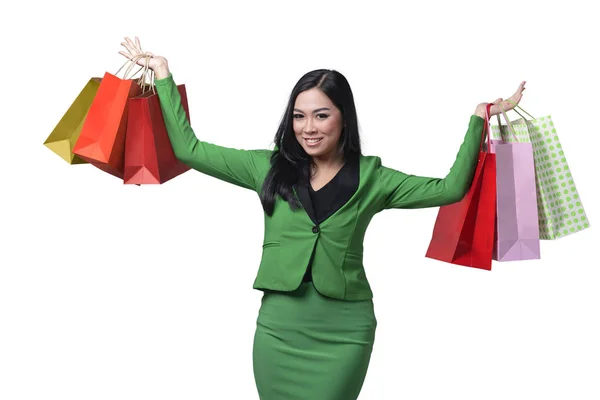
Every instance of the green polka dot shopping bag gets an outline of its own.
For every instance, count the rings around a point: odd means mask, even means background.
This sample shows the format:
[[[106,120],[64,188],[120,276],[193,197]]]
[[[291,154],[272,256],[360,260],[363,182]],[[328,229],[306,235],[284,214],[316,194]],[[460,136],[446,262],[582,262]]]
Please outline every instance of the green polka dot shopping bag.
[[[540,239],[550,240],[557,239],[582,230],[590,226],[572,174],[570,170],[554,124],[550,116],[535,118],[517,105],[513,110],[522,118],[510,122],[516,137],[509,132],[507,125],[492,125],[491,138],[508,142],[531,142],[534,154],[535,173]],[[528,119],[521,114],[518,109],[528,115],[532,119]]]

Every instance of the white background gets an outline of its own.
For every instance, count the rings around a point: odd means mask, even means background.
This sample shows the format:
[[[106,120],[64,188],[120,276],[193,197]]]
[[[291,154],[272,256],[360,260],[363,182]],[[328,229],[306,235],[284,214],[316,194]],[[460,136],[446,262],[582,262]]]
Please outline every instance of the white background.
[[[173,0],[166,2],[42,2],[4,5],[2,31],[2,167],[0,279],[0,399],[37,399],[258,399],[252,372],[252,341],[262,293],[251,288],[260,260],[263,229],[260,201],[255,193],[192,171],[160,186],[130,186],[88,165],[70,166],[42,144],[89,78],[116,71],[125,60],[118,52],[124,36],[139,36],[144,49],[167,57],[176,82],[186,84],[195,134],[206,141],[237,148],[273,148],[272,141],[292,87],[303,74],[315,68],[335,68],[348,78],[355,96],[365,155],[380,155],[385,165],[413,174],[444,177],[452,163],[477,103],[511,95],[523,79],[528,83],[521,106],[535,116],[552,115],[592,228],[554,242],[542,241],[542,261],[495,263],[492,272],[452,265],[424,258],[437,210],[387,210],[373,218],[365,242],[365,266],[373,288],[378,326],[374,353],[360,399],[512,399],[600,399],[599,328],[598,196],[593,191],[598,178],[598,130],[595,124],[600,86],[598,55],[599,25],[589,2],[455,1],[389,3],[383,2],[187,2]]]

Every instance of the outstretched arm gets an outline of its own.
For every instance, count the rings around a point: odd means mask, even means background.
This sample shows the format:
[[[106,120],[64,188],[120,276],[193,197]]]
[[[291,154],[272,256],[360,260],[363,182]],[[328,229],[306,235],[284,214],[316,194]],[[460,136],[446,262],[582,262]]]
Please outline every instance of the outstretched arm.
[[[462,198],[468,189],[473,178],[474,168],[477,163],[484,123],[484,119],[477,115],[472,115],[469,124],[465,137],[453,165],[445,178],[438,178],[410,175],[382,165],[378,169],[381,188],[386,196],[382,209],[399,208],[420,208],[440,206],[457,202]]]
[[[199,140],[191,127],[184,109],[181,103],[181,97],[173,78],[170,72],[166,77],[156,80],[155,84],[168,134],[176,157],[190,167],[198,171],[239,186],[258,191],[262,181],[261,177],[270,166],[271,150],[248,150],[225,147]]]
[[[410,175],[382,165],[378,169],[381,188],[384,194],[382,209],[399,208],[421,208],[441,206],[458,202],[463,198],[471,185],[480,149],[483,130],[485,123],[485,111],[486,103],[481,103],[476,108],[470,119],[467,131],[454,163],[445,178],[435,178]],[[505,110],[512,109],[521,99],[525,82],[522,82],[514,95],[510,97],[510,101],[504,101],[500,98],[494,101],[489,114],[494,115],[501,113],[500,102]]]
[[[192,129],[182,104],[180,94],[170,72],[166,58],[142,51],[139,39],[136,37],[134,41],[126,37],[125,42],[121,43],[127,51],[119,51],[123,56],[140,65],[146,66],[154,72],[156,77],[155,84],[159,99],[162,112],[168,135],[176,157],[184,163],[194,169],[230,183],[259,192],[263,177],[270,166],[271,150],[246,150],[225,147],[199,140]]]

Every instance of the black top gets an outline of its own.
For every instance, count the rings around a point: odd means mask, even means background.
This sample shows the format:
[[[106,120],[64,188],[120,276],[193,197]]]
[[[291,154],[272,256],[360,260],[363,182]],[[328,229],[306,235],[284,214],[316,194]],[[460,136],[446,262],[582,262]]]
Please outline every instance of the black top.
[[[359,185],[359,163],[357,157],[351,157],[331,180],[318,190],[314,191],[307,178],[300,180],[299,185],[300,199],[303,205],[310,217],[316,225],[314,231],[318,232],[317,226],[329,217],[344,205],[353,195],[356,191]],[[312,281],[312,263],[313,257],[311,256],[303,281]]]

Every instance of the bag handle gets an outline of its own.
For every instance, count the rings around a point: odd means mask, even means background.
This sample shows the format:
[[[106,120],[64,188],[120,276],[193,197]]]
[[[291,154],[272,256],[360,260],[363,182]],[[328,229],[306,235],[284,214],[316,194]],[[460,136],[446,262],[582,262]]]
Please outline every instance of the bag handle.
[[[499,103],[502,114],[504,117],[509,128],[509,130],[512,135],[513,139],[517,142],[519,141],[517,136],[511,123],[506,114],[506,112],[503,107],[502,102]],[[502,123],[501,124],[500,114],[497,114],[497,119],[500,131],[501,131]]]
[[[127,64],[131,63],[131,64],[125,72],[123,78],[124,80],[128,79],[129,73],[138,60],[144,56],[143,54],[140,54],[135,56],[131,59],[126,61],[114,74],[116,76]],[[143,69],[143,66],[135,72],[132,76],[136,75],[139,71]]]
[[[125,72],[123,79],[132,79],[137,73],[143,69],[145,70],[142,76],[146,73],[148,69],[148,65],[139,67],[141,68],[131,75],[131,78],[128,78],[129,74],[132,69],[136,64],[138,60],[142,58],[146,58],[146,64],[148,64],[149,58],[152,58],[152,55],[147,52],[136,55],[133,58],[128,60],[116,71],[114,75],[117,75],[121,70],[124,67],[129,63],[131,63]]]
[[[526,114],[533,119],[537,119],[534,117],[522,108],[516,103],[513,101],[509,99],[505,99],[515,106],[515,107],[513,110],[525,120],[528,120],[524,116],[517,111],[517,108],[524,112]]]
[[[131,63],[124,73],[123,80],[132,79],[139,71],[143,71],[140,78],[135,82],[142,87],[142,94],[146,92],[146,82],[145,78],[149,73],[151,78],[151,83],[148,84],[148,90],[152,89],[153,93],[157,93],[155,91],[154,83],[155,75],[153,70],[149,69],[149,61],[152,56],[147,53],[135,55],[131,60],[128,60],[116,71],[114,75],[116,75],[129,63]],[[145,65],[140,67],[136,72],[131,75],[131,78],[128,78],[130,72],[136,64],[139,59],[145,58]]]
[[[482,132],[482,137],[480,145],[480,152],[484,151],[483,150],[483,146],[485,142],[485,136],[487,132],[487,152],[490,152],[491,148],[490,136],[489,131],[490,133],[490,122],[489,124],[490,116],[490,111],[492,104],[493,103],[488,103],[486,106],[485,114],[486,118],[486,123]]]
[[[138,79],[137,84],[141,86],[142,90],[142,94],[146,93],[146,76],[149,75],[151,79],[150,83],[148,85],[148,90],[152,89],[153,94],[156,94],[154,83],[155,75],[154,71],[151,69],[149,69],[149,61],[152,56],[148,54],[145,54],[145,64],[143,67],[143,72],[140,78]]]

